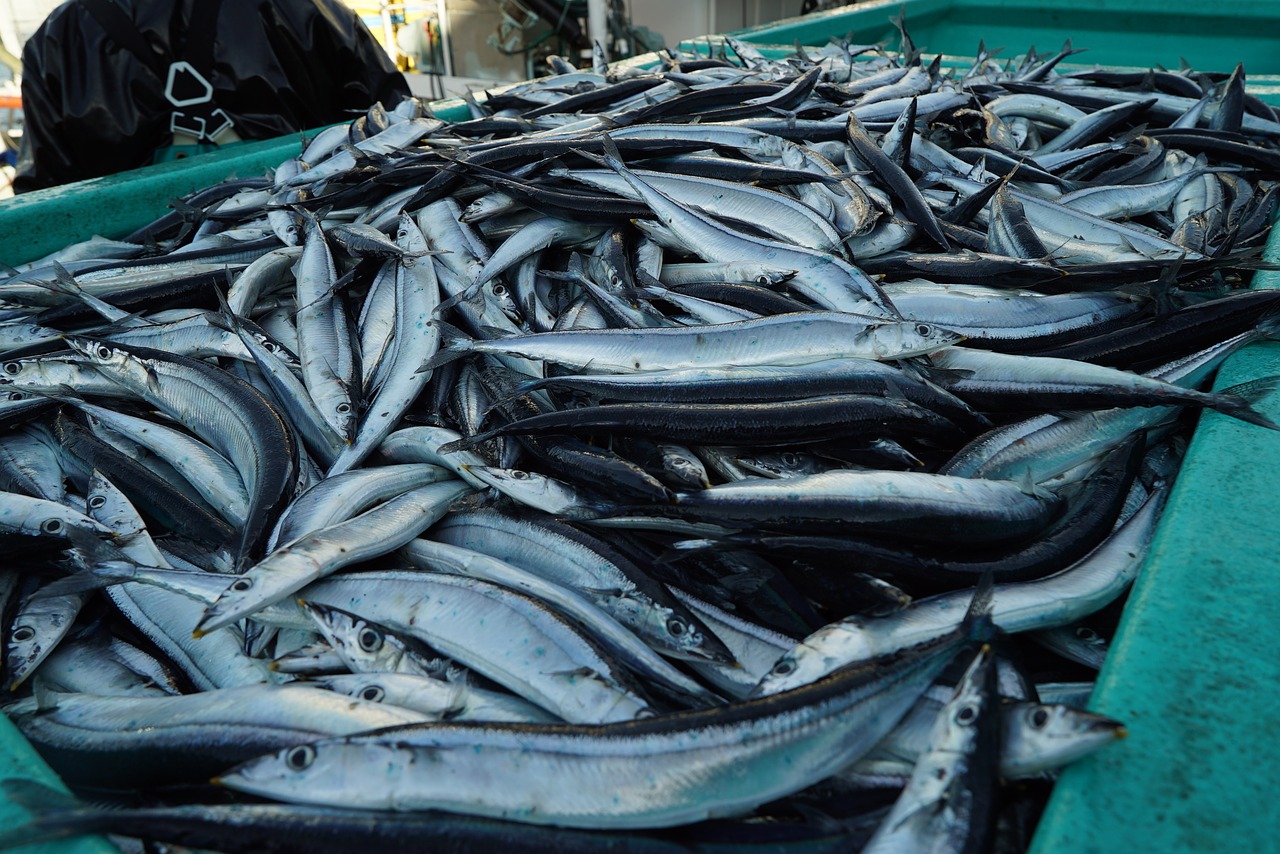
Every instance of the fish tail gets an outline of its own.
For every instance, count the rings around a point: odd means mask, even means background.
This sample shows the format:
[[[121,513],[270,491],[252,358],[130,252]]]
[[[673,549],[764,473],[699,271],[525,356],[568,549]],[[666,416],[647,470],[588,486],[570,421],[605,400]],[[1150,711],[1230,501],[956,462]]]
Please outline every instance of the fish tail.
[[[1256,327],[1256,331],[1262,340],[1280,340],[1280,309],[1276,308],[1271,308],[1258,323]]]
[[[1215,396],[1225,400],[1212,406],[1216,411],[1243,421],[1273,430],[1280,430],[1280,426],[1269,417],[1255,409],[1255,405],[1272,395],[1280,385],[1280,375],[1271,375],[1233,386]]]
[[[5,778],[0,781],[0,793],[10,802],[18,805],[31,815],[31,821],[0,833],[0,850],[76,836],[105,829],[109,823],[109,811],[86,806],[70,794],[34,780],[23,778]]]
[[[437,318],[432,322],[440,332],[443,344],[435,354],[419,368],[419,373],[430,371],[461,358],[471,352],[472,339],[461,330]]]

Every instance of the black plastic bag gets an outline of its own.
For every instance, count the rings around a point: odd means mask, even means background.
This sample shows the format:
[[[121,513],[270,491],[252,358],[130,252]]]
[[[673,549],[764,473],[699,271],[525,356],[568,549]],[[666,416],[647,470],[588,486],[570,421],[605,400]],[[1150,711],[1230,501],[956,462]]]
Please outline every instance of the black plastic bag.
[[[410,94],[404,78],[355,13],[337,0],[72,0],[57,8],[24,46],[22,92],[25,124],[15,188],[19,192],[105,175],[151,163],[156,150],[173,144],[175,129],[202,140],[229,126],[240,139],[269,138],[346,120],[380,100],[389,108]]]

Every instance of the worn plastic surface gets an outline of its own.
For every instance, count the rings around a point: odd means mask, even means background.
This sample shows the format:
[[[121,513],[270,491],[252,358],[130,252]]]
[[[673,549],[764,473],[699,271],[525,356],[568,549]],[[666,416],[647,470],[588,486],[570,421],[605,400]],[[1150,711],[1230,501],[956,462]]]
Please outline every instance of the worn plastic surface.
[[[0,714],[0,777],[11,778],[23,778],[65,790],[60,781],[8,720]],[[60,842],[22,846],[9,849],[14,854],[116,854],[117,849],[101,837],[79,837]],[[26,810],[14,803],[0,797],[0,834],[27,821]]]
[[[1033,854],[1161,851],[1165,852],[1276,851],[1279,826],[1274,794],[1280,790],[1280,753],[1275,736],[1280,730],[1280,597],[1277,586],[1280,581],[1280,435],[1209,411],[1202,416],[1146,566],[1139,577],[1091,701],[1091,708],[1126,722],[1131,737],[1067,769],[1059,781],[1035,839]],[[1280,373],[1280,342],[1253,345],[1230,359],[1219,371],[1218,389]],[[1280,419],[1280,393],[1272,393],[1257,407],[1274,420]],[[1280,273],[1259,273],[1254,287],[1280,287]],[[1268,248],[1268,260],[1280,262],[1280,234],[1273,232]]]
[[[1238,0],[1229,4],[1173,2],[1158,0],[875,0],[846,9],[800,17],[741,31],[734,35],[756,44],[819,45],[848,36],[855,45],[886,41],[894,49],[901,41],[889,18],[904,13],[913,42],[926,54],[973,57],[980,41],[1002,58],[1013,59],[1034,45],[1043,53],[1053,53],[1068,39],[1085,51],[1068,59],[1069,65],[1092,65],[1177,68],[1183,58],[1200,71],[1229,71],[1243,61],[1252,92],[1274,104],[1280,101],[1280,2],[1276,0]]]
[[[231,178],[262,174],[301,152],[301,136],[296,136],[241,144],[228,149],[94,179],[26,193],[0,203],[0,262],[13,265],[38,258],[72,242],[95,235],[120,238],[164,213],[170,200]]]

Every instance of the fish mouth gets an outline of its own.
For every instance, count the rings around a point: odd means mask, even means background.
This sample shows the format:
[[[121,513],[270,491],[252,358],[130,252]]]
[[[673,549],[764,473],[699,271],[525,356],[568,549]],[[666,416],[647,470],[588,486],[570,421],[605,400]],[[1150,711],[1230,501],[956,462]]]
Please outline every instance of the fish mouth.
[[[701,646],[697,647],[669,647],[662,649],[665,657],[686,661],[712,664],[741,669],[742,665],[727,648],[717,649],[713,647]]]
[[[1105,735],[1109,735],[1118,740],[1128,738],[1129,732],[1125,725],[1119,721],[1105,717],[1100,717],[1100,719],[1090,722],[1085,731],[1087,734]]]

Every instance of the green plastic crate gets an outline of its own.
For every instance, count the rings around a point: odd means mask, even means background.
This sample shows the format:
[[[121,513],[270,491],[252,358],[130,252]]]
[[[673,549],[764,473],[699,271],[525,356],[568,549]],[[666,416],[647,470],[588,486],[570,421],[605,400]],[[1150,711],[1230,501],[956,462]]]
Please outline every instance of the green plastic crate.
[[[1280,435],[1209,412],[1203,415],[1146,566],[1139,576],[1091,706],[1128,723],[1131,737],[1068,769],[1056,788],[1033,845],[1034,852],[1265,851],[1277,849],[1273,793],[1280,790],[1280,750],[1272,734],[1280,730],[1280,659],[1280,597],[1275,596],[1280,563],[1280,499],[1273,483],[1280,472]],[[996,0],[888,0],[734,33],[759,45],[817,45],[851,33],[856,42],[898,41],[888,18],[904,11],[912,36],[923,52],[972,57],[980,38],[1012,59],[1032,44],[1051,52],[1070,36],[1088,63],[1125,67],[1176,66],[1181,56],[1200,70],[1229,70],[1244,60],[1254,94],[1279,102],[1280,68],[1280,0],[1171,11],[1153,2],[1000,2]],[[299,138],[281,138],[0,201],[0,262],[18,264],[93,234],[120,237],[164,212],[169,199],[229,177],[260,173],[301,150]],[[1230,359],[1219,374],[1218,388],[1280,372],[1280,344],[1253,345]],[[29,776],[50,782],[52,775],[12,726],[0,718],[0,776]],[[20,850],[67,854],[112,850],[95,839]],[[435,105],[442,118],[465,118],[465,110],[457,101]],[[20,820],[20,807],[0,801],[0,823]],[[1280,274],[1259,273],[1254,287],[1280,287]],[[1280,237],[1272,236],[1266,258],[1280,264]],[[1280,398],[1258,407],[1280,421]]]

